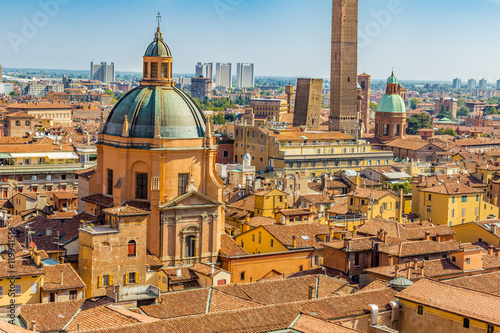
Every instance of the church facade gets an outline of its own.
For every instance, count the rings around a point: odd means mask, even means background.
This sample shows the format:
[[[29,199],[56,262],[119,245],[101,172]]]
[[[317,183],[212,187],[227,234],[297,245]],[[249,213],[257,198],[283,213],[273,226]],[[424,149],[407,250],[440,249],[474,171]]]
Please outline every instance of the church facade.
[[[143,58],[143,77],[140,86],[127,93],[115,106],[100,131],[97,144],[97,168],[89,183],[89,195],[84,198],[86,213],[103,217],[109,208],[129,206],[150,212],[147,218],[147,251],[156,256],[166,265],[174,266],[199,262],[216,262],[220,246],[220,235],[224,231],[223,184],[215,172],[216,145],[212,125],[206,119],[203,113],[191,98],[181,90],[177,89],[172,79],[173,56],[158,26],[154,40],[147,48]]]

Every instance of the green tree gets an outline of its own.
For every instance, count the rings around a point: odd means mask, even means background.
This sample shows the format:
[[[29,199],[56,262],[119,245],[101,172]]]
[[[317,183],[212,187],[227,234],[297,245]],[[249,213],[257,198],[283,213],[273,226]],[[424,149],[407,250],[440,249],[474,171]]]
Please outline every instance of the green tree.
[[[415,114],[408,118],[408,121],[407,134],[412,135],[417,135],[419,130],[423,128],[432,128],[431,123],[431,118],[429,114],[425,112],[417,114]]]
[[[373,110],[377,110],[377,104],[373,102],[370,102],[370,108]]]
[[[453,119],[453,115],[452,114],[449,110],[445,109],[444,105],[442,105],[439,114],[435,117],[439,119],[445,118],[445,117],[449,119]]]
[[[9,94],[9,96],[14,97],[20,96],[19,95],[19,93],[15,91],[11,91]]]
[[[224,115],[224,119],[228,122],[232,122],[236,119],[236,115],[233,113],[227,113]]]
[[[490,106],[492,107],[485,107],[483,110],[483,116],[492,115],[494,115],[498,114],[498,111],[495,106]]]
[[[392,184],[391,186],[391,190],[392,189],[399,192],[401,190],[403,190],[403,193],[406,194],[410,194],[412,190],[412,186],[408,180],[407,182],[401,183]]]
[[[471,113],[470,112],[469,108],[465,107],[466,106],[462,106],[458,109],[457,114],[459,116],[465,117],[467,116]]]
[[[415,110],[420,102],[417,98],[413,98],[411,99],[410,100],[410,106],[412,110]]]
[[[218,113],[217,115],[213,116],[212,121],[213,119],[214,124],[220,125],[224,125],[227,122],[222,113]]]
[[[449,128],[445,129],[441,128],[434,133],[437,135],[449,135],[455,137],[457,136],[457,134],[453,129]]]
[[[463,99],[458,99],[458,106],[461,107],[465,106],[465,103]]]

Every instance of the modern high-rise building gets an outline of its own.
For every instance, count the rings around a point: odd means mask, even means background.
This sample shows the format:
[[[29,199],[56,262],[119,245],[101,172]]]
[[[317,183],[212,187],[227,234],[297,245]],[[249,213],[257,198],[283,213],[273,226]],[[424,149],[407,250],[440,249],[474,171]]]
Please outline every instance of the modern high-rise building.
[[[479,89],[482,90],[487,90],[487,80],[483,78],[479,81]]]
[[[322,97],[323,79],[311,79],[299,78],[297,81],[297,86],[293,122],[293,127],[304,126],[315,129],[319,128],[320,122],[320,116]]]
[[[0,83],[4,82],[3,81],[3,69],[1,65],[0,66]]]
[[[329,129],[330,131],[345,132],[355,137],[359,135],[359,117],[357,109],[357,55],[358,33],[358,0],[333,0],[332,9],[332,33],[331,68],[331,87]]]
[[[204,63],[198,62],[195,68],[195,77],[199,78],[199,77],[203,76],[205,78],[211,78],[209,79],[213,80],[213,63]]]
[[[91,62],[90,67],[90,79],[100,81],[106,83],[110,83],[115,81],[115,66],[114,62],[111,62],[108,66],[107,62],[101,62],[101,64],[94,64],[94,62]]]
[[[500,90],[500,78],[498,81],[497,79],[496,85],[496,89],[499,90]]]
[[[254,64],[252,63],[237,63],[237,87],[240,88],[247,88],[254,87],[255,83],[254,74]]]
[[[460,89],[461,87],[461,79],[457,78],[456,77],[453,81],[453,88],[456,89]]]
[[[231,88],[232,86],[232,64],[230,63],[225,64],[223,63],[216,63],[216,87],[222,87]]]
[[[471,90],[475,90],[477,87],[476,80],[474,79],[469,79],[468,82],[468,89]]]

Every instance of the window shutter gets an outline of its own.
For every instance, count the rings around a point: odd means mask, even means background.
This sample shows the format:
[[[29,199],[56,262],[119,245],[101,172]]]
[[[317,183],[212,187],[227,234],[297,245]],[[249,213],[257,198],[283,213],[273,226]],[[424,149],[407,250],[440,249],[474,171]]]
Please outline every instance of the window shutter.
[[[129,284],[129,275],[127,272],[125,275],[125,284]]]
[[[98,287],[102,287],[102,276],[98,276]]]
[[[138,285],[140,281],[139,276],[139,272],[136,272],[136,281],[135,281]]]
[[[109,285],[113,285],[113,274],[110,274],[109,277]]]

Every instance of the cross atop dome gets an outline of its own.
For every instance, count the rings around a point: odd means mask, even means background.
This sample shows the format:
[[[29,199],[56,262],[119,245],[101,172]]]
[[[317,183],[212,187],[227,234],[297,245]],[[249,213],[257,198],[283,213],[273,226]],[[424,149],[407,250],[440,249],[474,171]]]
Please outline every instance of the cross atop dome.
[[[160,28],[161,16],[160,12],[158,10],[158,13],[156,17],[156,19],[158,23],[158,29]]]

